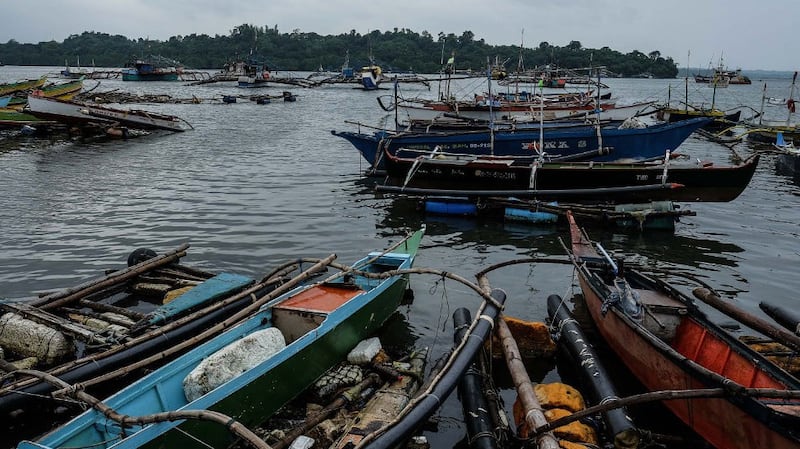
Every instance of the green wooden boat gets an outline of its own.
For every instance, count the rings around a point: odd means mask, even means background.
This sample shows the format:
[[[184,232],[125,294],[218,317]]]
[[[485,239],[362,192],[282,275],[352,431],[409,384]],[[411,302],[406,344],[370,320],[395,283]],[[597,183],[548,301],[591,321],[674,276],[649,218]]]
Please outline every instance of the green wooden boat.
[[[14,109],[0,108],[0,128],[19,128],[25,125],[29,125],[33,126],[40,125],[51,125],[57,123],[55,122],[41,119],[29,114]]]
[[[64,100],[70,100],[82,90],[83,86],[83,78],[72,81],[59,83],[51,83],[36,89],[38,96]],[[27,103],[27,94],[20,97],[13,97],[10,101],[8,107],[22,109]]]
[[[139,380],[105,400],[106,405],[127,416],[141,416],[172,411],[209,410],[223,413],[250,427],[264,421],[283,405],[309,386],[331,367],[342,360],[363,339],[373,334],[396,309],[404,295],[408,282],[407,276],[389,273],[381,277],[371,276],[363,272],[377,274],[411,267],[424,232],[423,227],[387,251],[370,253],[352,266],[358,271],[331,277],[324,281],[296,288],[268,302],[247,320]],[[227,447],[236,440],[224,425],[193,420],[161,422],[147,425],[121,425],[93,408],[35,442],[23,441],[17,447],[21,449],[82,447],[103,448],[121,448],[157,447],[188,448]],[[231,379],[205,393],[183,388],[190,373],[207,358],[214,359],[257,334],[278,330],[286,346],[279,342],[272,353]],[[202,395],[190,401],[186,396]],[[226,366],[236,363],[227,359]]]
[[[37,79],[25,80],[12,83],[8,83],[0,84],[0,96],[4,96],[18,92],[30,90],[38,88],[44,85],[46,81],[46,76],[41,76],[43,77]]]

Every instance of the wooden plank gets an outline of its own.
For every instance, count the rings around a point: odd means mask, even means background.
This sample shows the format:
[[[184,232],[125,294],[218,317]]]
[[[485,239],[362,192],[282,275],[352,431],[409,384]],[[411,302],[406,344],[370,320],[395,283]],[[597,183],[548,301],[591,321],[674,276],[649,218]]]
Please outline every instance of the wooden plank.
[[[0,308],[4,309],[13,313],[17,313],[25,318],[35,322],[55,328],[60,331],[86,342],[95,341],[95,332],[89,329],[50,313],[39,309],[24,303],[2,303]]]

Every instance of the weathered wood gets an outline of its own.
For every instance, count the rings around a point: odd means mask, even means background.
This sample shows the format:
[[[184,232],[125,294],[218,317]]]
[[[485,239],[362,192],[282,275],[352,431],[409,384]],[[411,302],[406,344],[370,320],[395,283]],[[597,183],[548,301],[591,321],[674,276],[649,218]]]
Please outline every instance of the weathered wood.
[[[520,401],[525,411],[525,420],[531,432],[548,424],[534,391],[533,385],[523,363],[515,340],[503,319],[498,319],[496,323],[496,331],[502,343],[502,347],[508,368],[514,383]],[[559,449],[559,445],[557,440],[550,431],[540,434],[537,442],[540,449]]]
[[[301,424],[288,433],[279,441],[271,446],[275,449],[284,449],[290,445],[294,440],[326,419],[332,414],[352,402],[361,392],[374,385],[380,385],[382,381],[380,377],[377,373],[373,373],[365,378],[359,383],[340,394],[328,405],[318,412],[310,416]]]
[[[186,254],[185,250],[189,247],[189,244],[184,244],[174,250],[124,269],[115,271],[103,277],[88,281],[80,285],[47,295],[32,302],[33,306],[40,307],[44,309],[52,309],[82,298],[87,295],[93,293],[102,289],[128,280],[142,273],[164,265],[170,264]]]
[[[739,321],[749,327],[797,351],[800,351],[800,337],[782,328],[777,327],[766,321],[750,314],[724,301],[710,290],[706,288],[700,287],[693,290],[694,296],[729,316]]]
[[[134,320],[138,320],[145,316],[145,314],[128,308],[119,307],[99,302],[84,300],[79,300],[78,304],[83,307],[89,308],[96,311],[103,312],[109,312],[129,317]]]
[[[323,267],[330,264],[336,258],[336,254],[331,254],[301,273],[252,303],[227,319],[205,330],[194,337],[144,359],[113,371],[83,382],[83,386],[95,385],[125,375],[191,347],[229,328],[257,311],[261,306],[285,293],[300,283],[311,277]]]
[[[89,329],[65,319],[34,307],[24,303],[2,303],[0,307],[1,308],[21,316],[32,321],[51,327],[85,342],[91,342],[95,341],[95,331]]]

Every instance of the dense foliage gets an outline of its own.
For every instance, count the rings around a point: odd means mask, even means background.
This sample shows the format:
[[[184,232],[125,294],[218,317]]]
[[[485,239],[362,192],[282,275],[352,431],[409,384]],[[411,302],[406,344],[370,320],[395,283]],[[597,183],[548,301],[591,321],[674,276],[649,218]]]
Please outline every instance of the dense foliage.
[[[657,50],[647,54],[637,51],[624,54],[606,47],[599,49],[584,49],[579,41],[573,41],[562,48],[543,41],[535,48],[524,48],[521,53],[518,46],[491,46],[482,39],[477,40],[470,30],[459,35],[439,33],[436,37],[424,30],[421,34],[405,29],[382,32],[375,31],[362,35],[353,30],[346,34],[326,36],[295,30],[289,33],[280,33],[277,28],[261,27],[245,24],[235,28],[227,35],[192,34],[187,36],[174,36],[165,42],[143,39],[132,40],[120,35],[90,32],[70,36],[60,43],[54,41],[26,44],[12,40],[0,45],[0,61],[13,65],[61,65],[68,61],[74,67],[79,57],[83,66],[120,67],[133,58],[151,54],[179,60],[188,68],[221,68],[225,62],[254,53],[261,56],[273,69],[313,71],[321,66],[327,69],[339,70],[349,54],[351,66],[356,68],[369,63],[370,57],[387,69],[425,73],[439,72],[442,61],[455,54],[456,69],[484,70],[488,60],[504,62],[510,72],[517,68],[520,54],[527,68],[549,64],[565,68],[605,66],[609,72],[626,77],[649,75],[658,78],[674,78],[678,72],[677,65],[670,57],[663,58]]]

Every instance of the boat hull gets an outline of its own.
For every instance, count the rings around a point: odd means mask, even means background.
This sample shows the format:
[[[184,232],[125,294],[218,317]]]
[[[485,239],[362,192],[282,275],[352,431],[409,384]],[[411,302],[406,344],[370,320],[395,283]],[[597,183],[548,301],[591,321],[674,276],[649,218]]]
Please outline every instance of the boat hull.
[[[179,74],[176,72],[141,72],[134,69],[127,69],[122,71],[122,81],[179,81]]]
[[[186,131],[181,125],[181,120],[175,117],[145,111],[131,110],[121,110],[82,103],[63,101],[31,95],[28,95],[28,103],[31,113],[38,117],[78,125],[85,125],[91,123],[97,123],[110,126],[116,124],[142,129],[161,129],[176,132]]]
[[[542,190],[547,191],[643,186],[667,183],[682,184],[680,189],[662,189],[645,192],[616,193],[612,196],[618,201],[656,201],[661,200],[726,202],[736,199],[748,185],[755,171],[759,159],[757,155],[741,165],[727,167],[671,166],[666,169],[660,164],[576,163],[546,163],[537,166],[533,175],[531,165],[509,165],[488,161],[463,162],[434,159],[401,159],[386,155],[385,160],[388,184],[422,189],[500,191]]]
[[[694,373],[682,367],[671,357],[645,339],[616,312],[609,312],[604,317],[601,311],[602,300],[582,276],[580,283],[590,313],[600,333],[612,349],[628,368],[649,391],[668,390],[685,390],[714,388],[720,385],[705,383],[697,380]],[[768,425],[754,418],[746,409],[748,405],[733,400],[712,398],[681,401],[664,401],[665,406],[696,432],[716,447],[734,449],[770,448],[775,449],[797,448],[800,441],[782,436]]]
[[[537,154],[540,136],[538,131],[500,131],[493,134],[487,131],[447,133],[405,133],[391,134],[383,131],[371,134],[332,131],[332,133],[349,141],[374,168],[385,169],[382,158],[377,157],[384,148],[393,153],[402,148],[430,151],[437,147],[443,152],[503,156],[532,156]],[[645,128],[631,129],[601,129],[603,148],[610,147],[610,153],[592,158],[598,161],[609,161],[625,159],[644,159],[663,156],[667,150],[673,151],[696,130],[709,122],[709,118],[698,118],[681,122],[661,124]],[[590,151],[597,151],[599,147],[596,128],[580,128],[568,130],[546,131],[543,136],[544,150],[551,157],[567,157]]]
[[[605,259],[601,259],[570,216],[573,253],[580,286],[589,312],[600,334],[627,367],[649,391],[723,388],[730,385],[781,390],[798,390],[800,382],[709,321],[691,300],[670,287],[630,270],[624,275],[630,288],[639,294],[639,302],[649,309],[640,312],[643,318],[632,318],[623,307],[630,307],[630,301],[625,299],[608,304],[613,288],[597,263],[603,263],[610,277],[614,277]],[[664,401],[664,405],[714,447],[730,449],[773,448],[797,448],[800,444],[800,403],[791,400],[770,402],[746,395],[731,395],[724,398],[703,398]],[[659,336],[649,329],[658,329]],[[653,319],[650,327],[645,323]]]

